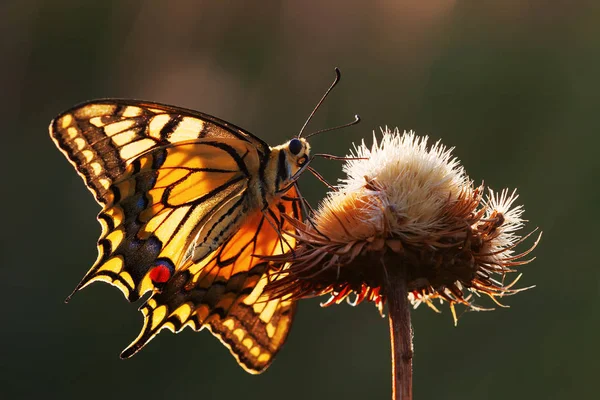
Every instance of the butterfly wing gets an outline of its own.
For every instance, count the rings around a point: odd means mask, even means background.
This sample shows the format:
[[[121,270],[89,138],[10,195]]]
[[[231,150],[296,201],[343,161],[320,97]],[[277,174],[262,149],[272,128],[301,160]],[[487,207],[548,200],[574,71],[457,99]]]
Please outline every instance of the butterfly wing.
[[[270,300],[262,295],[263,289],[271,278],[268,272],[269,264],[259,257],[280,254],[291,250],[295,243],[293,238],[281,233],[293,229],[283,217],[283,213],[299,218],[301,214],[296,188],[292,188],[285,196],[263,212],[258,210],[247,216],[244,223],[231,238],[206,257],[195,263],[191,261],[168,281],[161,292],[156,292],[141,308],[144,318],[144,326],[138,338],[122,353],[122,357],[129,357],[137,352],[163,329],[179,332],[187,325],[197,331],[206,326],[229,348],[242,367],[252,373],[260,373],[268,366],[287,337],[295,309],[295,303],[285,299]]]
[[[50,136],[74,166],[103,208],[98,218],[102,226],[102,234],[98,243],[99,255],[96,262],[74,292],[96,280],[106,281],[118,287],[130,301],[136,301],[143,293],[159,286],[172,275],[201,226],[208,228],[221,226],[218,217],[234,206],[240,213],[247,205],[246,190],[249,178],[258,167],[260,157],[268,153],[268,146],[258,138],[233,125],[213,117],[190,110],[159,104],[125,100],[103,100],[82,104],[58,116],[50,125]],[[159,268],[153,281],[149,272],[155,267]]]

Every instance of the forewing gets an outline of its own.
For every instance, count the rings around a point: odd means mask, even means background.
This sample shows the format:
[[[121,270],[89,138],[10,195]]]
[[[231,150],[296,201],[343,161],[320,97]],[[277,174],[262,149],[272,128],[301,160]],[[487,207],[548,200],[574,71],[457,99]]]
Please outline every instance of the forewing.
[[[286,339],[291,324],[295,306],[293,302],[283,299],[270,300],[262,295],[262,290],[270,278],[269,265],[259,257],[280,254],[292,250],[295,244],[294,239],[284,233],[293,229],[282,216],[283,212],[300,219],[300,201],[293,187],[287,195],[263,212],[257,211],[245,216],[244,224],[216,250],[197,263],[192,262],[177,272],[161,291],[154,294],[141,308],[144,318],[144,326],[138,338],[122,353],[122,357],[129,357],[138,351],[162,329],[166,328],[174,332],[179,332],[187,325],[198,331],[206,326],[229,348],[242,367],[253,373],[262,372],[269,364]]]
[[[209,115],[182,108],[156,103],[116,99],[90,101],[74,107],[56,117],[51,123],[49,129],[51,138],[77,170],[100,204],[105,205],[110,201],[110,187],[126,170],[128,164],[144,153],[168,144],[197,139],[235,139],[249,143],[265,155],[268,151],[268,145],[255,136],[234,125]]]

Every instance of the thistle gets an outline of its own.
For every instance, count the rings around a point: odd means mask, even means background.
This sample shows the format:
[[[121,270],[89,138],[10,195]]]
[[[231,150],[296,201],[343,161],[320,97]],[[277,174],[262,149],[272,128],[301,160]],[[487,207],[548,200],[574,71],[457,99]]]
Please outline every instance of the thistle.
[[[371,149],[363,143],[355,148],[344,167],[346,178],[330,193],[307,223],[291,220],[297,230],[297,246],[294,252],[270,258],[278,272],[266,289],[269,296],[299,299],[323,295],[331,296],[322,306],[341,303],[344,299],[355,305],[367,300],[373,302],[383,316],[383,307],[387,302],[392,343],[393,391],[395,399],[412,399],[412,333],[409,305],[416,307],[423,303],[438,312],[433,300],[448,303],[456,325],[457,317],[455,306],[461,304],[472,310],[491,310],[475,303],[473,299],[485,295],[501,306],[499,299],[526,289],[515,289],[514,285],[520,276],[507,283],[507,275],[517,267],[533,260],[524,258],[537,246],[537,241],[525,251],[518,253],[514,249],[534,232],[522,237],[518,233],[524,225],[522,206],[515,206],[517,192],[504,190],[498,193],[481,185],[475,187],[458,160],[440,142],[427,146],[428,138],[386,129],[379,144],[375,138]]]

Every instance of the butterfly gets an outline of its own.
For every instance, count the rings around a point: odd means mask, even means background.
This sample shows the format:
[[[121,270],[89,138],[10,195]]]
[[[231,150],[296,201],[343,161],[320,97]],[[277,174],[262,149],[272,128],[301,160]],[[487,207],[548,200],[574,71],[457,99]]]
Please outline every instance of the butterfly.
[[[176,333],[188,326],[197,331],[207,327],[228,348],[241,366],[250,373],[260,373],[267,368],[287,338],[297,305],[290,299],[269,299],[262,295],[263,288],[273,277],[265,257],[291,252],[296,244],[288,217],[298,220],[305,214],[303,204],[296,182],[301,173],[310,168],[310,144],[301,134],[281,145],[272,147],[256,136],[228,122],[196,111],[158,103],[130,100],[108,99],[88,101],[63,112],[52,121],[49,128],[51,138],[75,168],[102,208],[98,216],[102,231],[98,244],[98,259],[69,297],[94,281],[103,281],[119,288],[131,303],[148,292],[152,294],[140,308],[145,320],[139,336],[121,353],[121,358],[128,358],[140,350],[164,328]],[[304,127],[341,76],[336,68],[336,79],[312,112]]]

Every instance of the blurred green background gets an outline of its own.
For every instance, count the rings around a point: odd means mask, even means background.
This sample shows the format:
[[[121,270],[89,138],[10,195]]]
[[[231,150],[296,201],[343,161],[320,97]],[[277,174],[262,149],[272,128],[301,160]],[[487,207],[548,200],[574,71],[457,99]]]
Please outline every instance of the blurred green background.
[[[599,304],[600,285],[598,256],[593,252],[598,236],[600,113],[600,3],[592,1],[454,1],[450,0],[306,1],[147,1],[5,0],[0,3],[0,73],[2,131],[0,263],[3,275],[0,372],[0,398],[183,399],[389,399],[391,391],[388,326],[371,304],[320,309],[318,299],[301,303],[289,340],[269,370],[261,376],[248,376],[210,333],[186,331],[176,336],[164,332],[136,357],[122,362],[117,355],[141,329],[141,315],[110,285],[94,284],[65,305],[63,301],[96,258],[95,242],[100,231],[95,215],[100,210],[76,173],[50,141],[46,126],[56,114],[76,103],[98,97],[125,97],[158,101],[200,110],[238,124],[275,145],[293,137],[333,77],[333,67],[341,67],[342,81],[311,123],[309,131],[349,121],[356,112],[364,119],[360,125],[312,139],[315,151],[342,155],[364,136],[370,144],[371,132],[385,125],[418,131],[455,148],[472,179],[497,189],[517,187],[531,227],[541,226],[545,235],[519,285],[537,287],[503,301],[512,307],[487,313],[465,313],[454,328],[449,309],[438,315],[423,307],[415,311],[415,399],[597,399]],[[301,179],[304,194],[314,205],[327,189],[308,174]],[[339,162],[320,160],[314,165],[332,182],[342,175]]]

